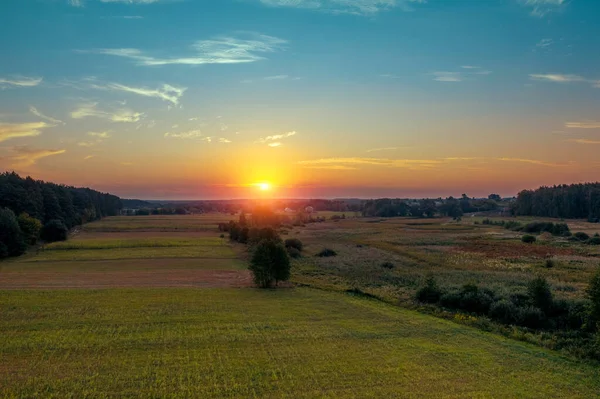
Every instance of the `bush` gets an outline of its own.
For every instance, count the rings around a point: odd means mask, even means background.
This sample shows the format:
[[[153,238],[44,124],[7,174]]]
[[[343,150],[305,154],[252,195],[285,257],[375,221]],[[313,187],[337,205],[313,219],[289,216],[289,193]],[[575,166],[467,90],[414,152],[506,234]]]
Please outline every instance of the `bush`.
[[[552,259],[546,259],[544,263],[544,266],[547,268],[553,268],[555,266],[556,262]]]
[[[590,326],[592,329],[596,329],[600,331],[600,268],[592,278],[590,282],[586,291],[589,300],[591,305],[589,314]]]
[[[528,295],[530,299],[530,303],[534,306],[546,312],[551,309],[553,303],[553,299],[551,291],[548,283],[545,278],[541,277],[537,277],[529,282],[527,289]]]
[[[3,257],[12,256],[18,256],[25,252],[27,245],[24,238],[17,219],[13,211],[7,208],[0,208],[0,241],[4,246],[1,252],[6,255]]]
[[[521,241],[525,243],[535,243],[536,241],[536,237],[532,235],[524,235],[523,237],[522,235]]]
[[[514,324],[518,321],[517,319],[518,309],[516,305],[509,300],[503,299],[493,303],[490,307],[488,314],[491,319],[498,321],[505,324]]]
[[[24,238],[29,245],[33,245],[37,243],[42,226],[41,222],[37,219],[30,216],[26,213],[21,213],[18,218],[18,223],[21,230]]]
[[[337,252],[331,249],[326,248],[322,250],[316,255],[319,257],[330,257],[337,256]]]
[[[61,220],[56,219],[50,221],[44,225],[41,231],[40,235],[43,240],[47,242],[64,241],[67,239],[68,234],[68,230]]]
[[[592,237],[586,241],[586,244],[591,245],[600,245],[600,237],[594,237],[596,236]]]
[[[287,247],[287,249],[288,255],[292,258],[296,259],[301,257],[301,253],[297,248],[293,247]]]
[[[417,301],[424,303],[431,303],[431,304],[439,302],[444,292],[439,288],[435,279],[431,276],[426,279],[424,286],[417,290],[416,295]]]
[[[385,262],[380,265],[383,268],[388,269],[392,269],[396,266],[391,262]]]
[[[1,259],[5,258],[9,256],[9,253],[8,248],[4,243],[0,242],[0,259]]]
[[[295,238],[285,239],[285,247],[288,248],[294,248],[298,250],[298,251],[302,251],[303,247],[303,244],[299,239]]]
[[[577,232],[573,234],[573,236],[574,238],[580,241],[586,241],[590,238],[589,235],[583,232]]]
[[[225,235],[224,234],[220,234],[219,238],[220,237],[221,238],[225,238]]]
[[[279,281],[285,281],[289,279],[290,275],[290,263],[288,255],[284,246],[279,242],[271,240],[263,240],[258,243],[253,254],[249,268],[253,272],[254,281],[260,288],[270,288],[274,281],[276,285]]]
[[[517,320],[517,324],[526,327],[534,329],[538,329],[543,327],[546,323],[546,318],[543,312],[539,308],[531,306],[525,307],[517,308],[516,316]]]

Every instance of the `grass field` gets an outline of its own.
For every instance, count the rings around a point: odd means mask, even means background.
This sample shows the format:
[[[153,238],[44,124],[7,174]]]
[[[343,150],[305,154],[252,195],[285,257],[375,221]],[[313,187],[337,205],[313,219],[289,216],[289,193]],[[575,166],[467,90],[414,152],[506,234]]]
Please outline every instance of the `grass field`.
[[[520,243],[519,234],[494,226],[475,225],[471,220],[458,224],[445,220],[387,219],[348,219],[337,222],[317,223],[290,229],[284,238],[299,237],[305,244],[302,258],[293,261],[292,282],[320,288],[287,288],[265,291],[252,288],[244,247],[221,238],[216,224],[230,220],[230,215],[114,217],[87,225],[67,242],[48,245],[43,251],[0,263],[0,397],[329,397],[506,397],[600,397],[600,366],[467,326],[396,306],[411,306],[414,293],[426,274],[433,273],[445,284],[462,284],[471,280],[487,286],[522,289],[530,277],[542,272],[561,296],[581,298],[587,279],[597,266],[593,248],[549,238],[532,246]],[[387,303],[343,293],[350,288],[381,297]],[[338,256],[327,259],[313,256],[325,246],[337,250]],[[548,254],[557,262],[553,269],[541,267]],[[393,262],[394,269],[381,268],[382,262]]]
[[[423,397],[555,397],[596,398],[600,389],[600,369],[580,364],[551,352],[371,300],[307,289],[256,290],[115,289],[95,291],[15,291],[2,293],[0,397],[56,396],[85,397],[133,396],[152,397]]]

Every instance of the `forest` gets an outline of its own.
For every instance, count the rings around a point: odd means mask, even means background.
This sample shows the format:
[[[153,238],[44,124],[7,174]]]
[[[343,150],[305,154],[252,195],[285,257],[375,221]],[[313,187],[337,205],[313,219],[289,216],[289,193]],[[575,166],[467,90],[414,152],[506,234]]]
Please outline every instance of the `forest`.
[[[600,219],[600,183],[589,183],[565,185],[561,185],[549,187],[541,187],[535,190],[524,190],[519,193],[516,200],[511,206],[511,210],[514,215],[521,216],[533,216],[578,219],[587,219],[591,222],[598,222]]]
[[[34,244],[40,236],[46,241],[65,239],[67,231],[75,226],[105,217],[117,215],[122,207],[120,198],[110,194],[103,193],[87,188],[79,188],[35,180],[30,177],[24,178],[13,172],[0,173],[0,257],[19,255],[25,251],[28,245]]]

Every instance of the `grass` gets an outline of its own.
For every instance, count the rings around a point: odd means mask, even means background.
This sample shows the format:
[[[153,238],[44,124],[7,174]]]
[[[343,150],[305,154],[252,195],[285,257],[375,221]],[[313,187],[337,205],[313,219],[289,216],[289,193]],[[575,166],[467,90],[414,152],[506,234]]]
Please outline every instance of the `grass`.
[[[71,250],[94,249],[138,248],[141,247],[152,247],[156,248],[165,247],[181,247],[204,246],[226,246],[227,241],[217,236],[213,237],[189,238],[170,238],[166,237],[160,238],[134,238],[136,233],[132,233],[130,239],[113,239],[109,238],[99,239],[74,239],[62,242],[56,242],[45,246],[45,250]]]
[[[559,397],[582,398],[597,397],[600,386],[599,369],[593,365],[585,365],[542,349],[378,302],[357,297],[307,289],[283,289],[274,291],[218,289],[196,290],[174,289],[114,289],[110,290],[15,291],[0,293],[0,311],[0,397],[111,397],[116,396],[167,397],[395,397],[401,394],[413,397]]]
[[[102,249],[55,250],[48,250],[42,251],[32,257],[27,258],[23,258],[23,262],[67,261],[109,260],[140,259],[175,258],[235,258],[236,255],[230,246],[191,246],[169,247],[135,247],[129,248],[125,247]]]
[[[191,215],[169,215],[147,216],[126,216],[108,217],[101,220],[90,223],[83,226],[84,231],[96,232],[147,231],[186,231],[190,232],[197,231],[215,231],[217,227],[218,223],[224,223],[233,220],[237,220],[238,216],[226,214],[222,214],[212,213],[213,214]]]

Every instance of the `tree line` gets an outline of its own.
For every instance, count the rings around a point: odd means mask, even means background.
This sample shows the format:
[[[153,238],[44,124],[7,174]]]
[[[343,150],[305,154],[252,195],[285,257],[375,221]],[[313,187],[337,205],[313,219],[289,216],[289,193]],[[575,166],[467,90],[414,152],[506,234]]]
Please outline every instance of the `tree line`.
[[[48,241],[66,239],[66,231],[78,225],[105,217],[117,215],[122,207],[120,198],[110,194],[103,193],[87,188],[79,188],[36,180],[29,177],[23,178],[13,172],[0,173],[0,256],[16,256],[22,254],[29,245],[35,244],[38,238]]]
[[[600,183],[584,183],[582,184],[560,185],[551,187],[543,186],[535,190],[524,190],[519,193],[516,200],[512,205],[511,212],[516,215],[549,217],[560,218],[585,218],[597,223],[600,219]]]

